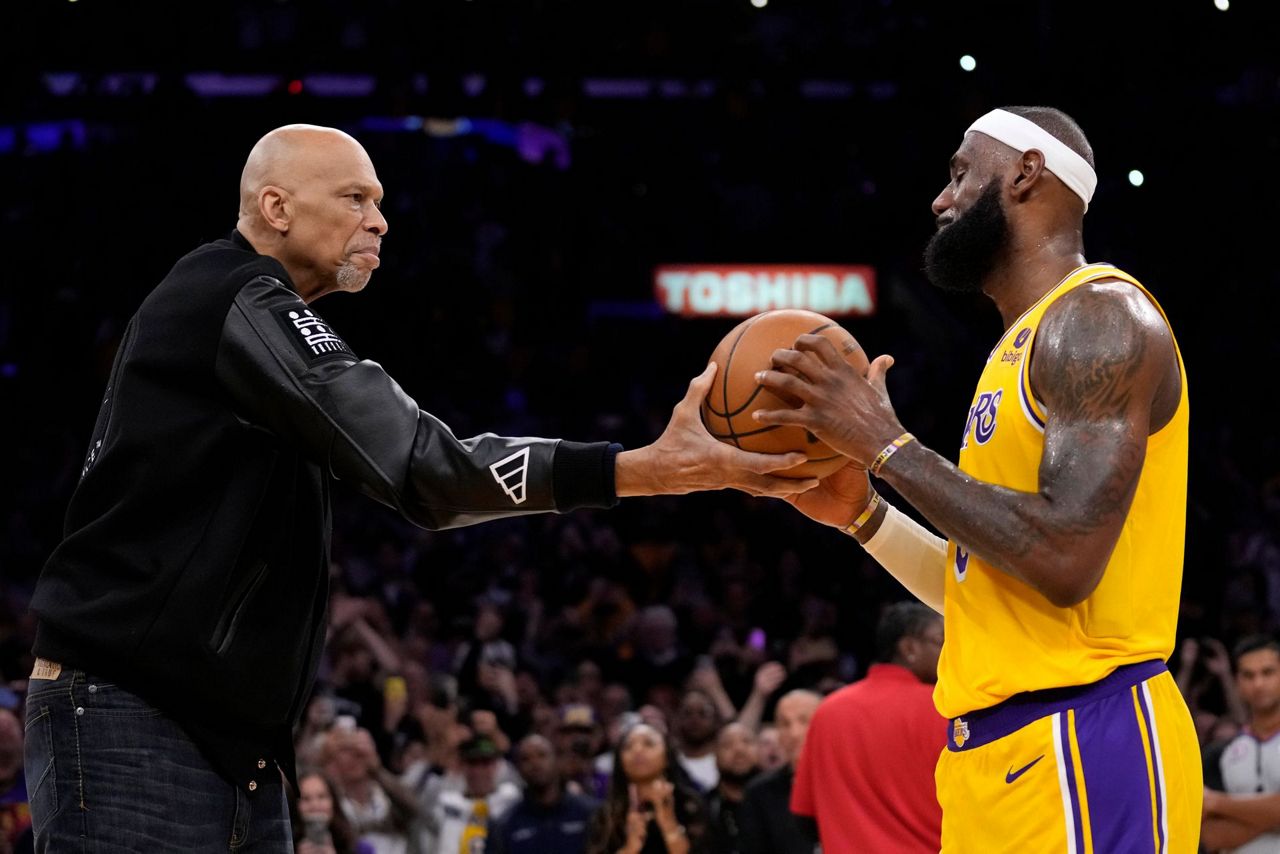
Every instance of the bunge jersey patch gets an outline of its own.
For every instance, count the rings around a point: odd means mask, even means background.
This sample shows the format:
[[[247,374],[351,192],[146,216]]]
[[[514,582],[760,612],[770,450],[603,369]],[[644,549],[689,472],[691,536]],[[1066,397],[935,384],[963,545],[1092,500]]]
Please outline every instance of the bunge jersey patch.
[[[328,323],[308,309],[302,308],[278,309],[274,315],[285,331],[286,336],[309,365],[332,360],[350,361],[357,359],[349,347],[332,329]]]

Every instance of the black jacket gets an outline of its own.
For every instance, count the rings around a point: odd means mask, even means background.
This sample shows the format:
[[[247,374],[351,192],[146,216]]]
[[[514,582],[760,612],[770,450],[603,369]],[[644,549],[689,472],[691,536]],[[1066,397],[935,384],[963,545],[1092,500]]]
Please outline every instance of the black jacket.
[[[811,818],[798,816],[790,812],[789,806],[794,774],[793,769],[787,764],[757,777],[746,786],[743,801],[739,808],[739,850],[745,854],[814,854],[819,844],[816,824]]]
[[[68,509],[64,540],[46,563],[31,604],[39,619],[34,654],[121,684],[179,720],[221,772],[244,787],[261,773],[260,760],[275,760],[292,776],[291,730],[314,679],[326,630],[330,477],[348,481],[416,524],[436,530],[519,514],[614,504],[613,461],[617,446],[489,435],[459,441],[443,423],[424,413],[375,362],[361,360],[294,291],[284,268],[236,234],[203,246],[181,259],[133,316],[118,351],[79,482]]]

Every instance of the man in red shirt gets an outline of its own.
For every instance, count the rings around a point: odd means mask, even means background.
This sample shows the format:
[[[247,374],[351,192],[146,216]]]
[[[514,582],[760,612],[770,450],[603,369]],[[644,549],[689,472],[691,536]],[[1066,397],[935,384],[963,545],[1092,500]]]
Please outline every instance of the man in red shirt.
[[[943,638],[943,620],[940,614],[917,602],[901,602],[887,608],[876,630],[877,660],[863,680],[838,690],[823,701],[814,714],[796,771],[790,806],[793,813],[816,818],[824,854],[854,854],[873,851],[882,854],[936,853],[940,848],[941,810],[935,794],[934,768],[946,742],[946,723],[933,707],[932,689]]]

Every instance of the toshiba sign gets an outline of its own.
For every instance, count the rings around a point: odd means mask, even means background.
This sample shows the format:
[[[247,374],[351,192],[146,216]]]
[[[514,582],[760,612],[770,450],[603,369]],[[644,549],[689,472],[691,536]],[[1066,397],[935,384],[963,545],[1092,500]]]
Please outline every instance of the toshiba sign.
[[[869,315],[875,311],[875,271],[871,266],[798,265],[666,265],[656,268],[654,275],[656,298],[667,312],[689,316],[751,316],[767,310],[790,308],[806,309],[830,316]]]

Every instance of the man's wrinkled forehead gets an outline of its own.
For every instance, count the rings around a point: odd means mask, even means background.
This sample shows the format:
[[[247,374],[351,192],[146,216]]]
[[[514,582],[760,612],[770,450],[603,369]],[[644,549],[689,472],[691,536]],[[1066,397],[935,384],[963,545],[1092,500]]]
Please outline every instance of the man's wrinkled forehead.
[[[310,181],[317,181],[329,184],[359,184],[369,187],[380,187],[372,162],[363,148],[351,141],[338,138],[311,141],[297,150],[290,164],[300,178]]]

